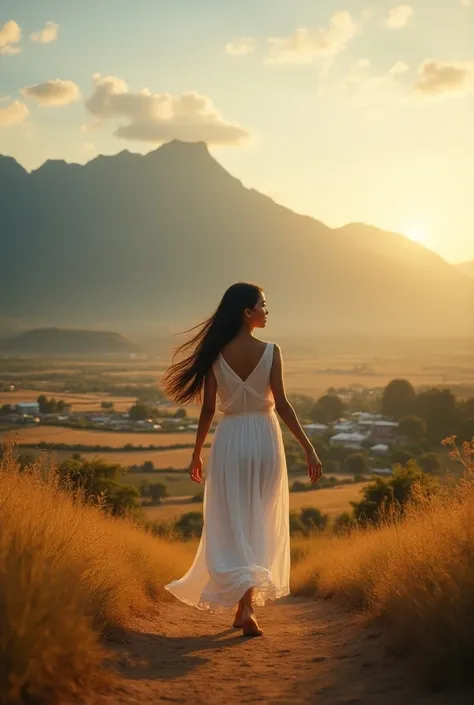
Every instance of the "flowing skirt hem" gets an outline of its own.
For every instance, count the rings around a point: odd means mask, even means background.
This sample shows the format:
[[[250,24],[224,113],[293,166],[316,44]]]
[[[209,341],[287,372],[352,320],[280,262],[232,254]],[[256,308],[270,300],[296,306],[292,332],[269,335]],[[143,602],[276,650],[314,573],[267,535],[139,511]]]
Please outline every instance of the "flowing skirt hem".
[[[267,601],[274,601],[290,594],[290,590],[289,586],[278,587],[268,575],[264,575],[258,583],[255,578],[240,582],[232,591],[231,595],[225,595],[214,593],[204,590],[197,601],[188,598],[179,594],[179,589],[175,590],[175,585],[181,581],[174,581],[163,587],[172,594],[183,603],[209,613],[210,614],[220,614],[234,609],[238,602],[248,589],[254,588],[253,599],[254,606],[263,607]]]

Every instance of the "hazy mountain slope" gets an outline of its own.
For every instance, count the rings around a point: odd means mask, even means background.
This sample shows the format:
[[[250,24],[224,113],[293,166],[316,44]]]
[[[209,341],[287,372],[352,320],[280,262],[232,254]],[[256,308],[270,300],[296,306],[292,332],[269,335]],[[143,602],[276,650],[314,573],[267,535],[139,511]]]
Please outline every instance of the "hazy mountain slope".
[[[468,261],[459,263],[455,265],[458,270],[467,275],[473,278],[474,278],[474,260],[470,261]]]
[[[45,354],[81,354],[128,353],[138,351],[138,346],[127,340],[119,334],[113,332],[72,329],[47,328],[32,330],[0,341],[0,351],[5,352]]]
[[[418,245],[413,248],[403,237],[356,224],[336,231],[313,219],[298,215],[253,190],[246,189],[211,157],[205,145],[172,142],[145,156],[124,152],[112,157],[98,157],[83,167],[51,160],[29,175],[12,159],[0,158],[0,202],[5,236],[2,245],[8,265],[0,279],[0,316],[35,316],[51,323],[72,325],[125,320],[166,322],[178,326],[210,313],[224,289],[235,280],[251,279],[265,286],[276,329],[288,331],[304,328],[325,333],[377,332],[397,334],[466,333],[466,316],[474,301],[474,282],[437,256]],[[417,256],[406,256],[407,248]]]

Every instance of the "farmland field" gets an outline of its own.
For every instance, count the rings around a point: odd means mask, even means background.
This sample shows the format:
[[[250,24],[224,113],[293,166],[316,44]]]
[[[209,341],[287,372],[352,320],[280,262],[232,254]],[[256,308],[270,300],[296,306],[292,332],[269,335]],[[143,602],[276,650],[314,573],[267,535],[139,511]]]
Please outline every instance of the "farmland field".
[[[290,510],[296,510],[308,506],[316,507],[323,512],[332,516],[351,509],[350,501],[357,501],[360,497],[360,492],[364,485],[356,484],[327,489],[290,493]],[[144,512],[148,520],[167,520],[175,518],[192,511],[202,512],[202,504],[183,501],[183,498],[173,497],[163,500],[162,505],[151,507],[144,507]],[[203,490],[203,486],[193,483],[196,493]]]
[[[96,457],[102,457],[107,463],[124,465],[125,467],[133,465],[141,465],[146,461],[153,461],[155,468],[174,468],[179,469],[187,467],[191,459],[192,448],[184,449],[161,451],[152,450],[114,451],[97,453],[92,451],[81,452],[81,456],[88,460],[91,460]],[[71,457],[73,451],[52,451],[58,462]],[[26,449],[20,449],[22,453],[27,453],[36,456],[40,451],[34,448],[28,448]],[[202,456],[205,463],[209,454],[209,449],[204,447]]]
[[[118,448],[123,448],[127,443],[136,446],[143,445],[146,449],[148,445],[164,446],[193,443],[195,436],[195,431],[169,433],[151,432],[109,432],[100,430],[74,429],[57,426],[39,425],[27,427],[19,427],[17,432],[19,436],[18,442],[24,444],[36,444],[40,442],[45,442],[52,445],[62,443],[71,445],[80,444],[91,446],[97,445]],[[2,433],[0,430],[0,438]]]

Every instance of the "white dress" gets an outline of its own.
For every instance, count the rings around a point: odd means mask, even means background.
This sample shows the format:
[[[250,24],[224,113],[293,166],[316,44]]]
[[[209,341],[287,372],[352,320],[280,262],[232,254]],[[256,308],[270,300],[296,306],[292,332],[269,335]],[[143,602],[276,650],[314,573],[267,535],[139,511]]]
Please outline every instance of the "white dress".
[[[233,608],[248,589],[254,587],[254,605],[263,606],[268,599],[273,600],[289,594],[290,553],[288,476],[281,431],[270,386],[270,371],[272,366],[274,345],[268,342],[261,359],[245,382],[235,373],[220,354],[213,366],[218,388],[219,410],[224,414],[214,433],[206,476],[203,510],[204,526],[198,549],[191,567],[183,577],[166,585],[166,589],[186,604],[214,613]]]

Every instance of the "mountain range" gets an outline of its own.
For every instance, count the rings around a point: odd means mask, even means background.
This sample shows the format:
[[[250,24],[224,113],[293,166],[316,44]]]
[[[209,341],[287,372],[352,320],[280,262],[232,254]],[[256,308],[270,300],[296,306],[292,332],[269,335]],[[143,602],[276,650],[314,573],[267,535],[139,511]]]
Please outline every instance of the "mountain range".
[[[358,223],[334,229],[310,217],[297,214],[255,190],[246,188],[212,157],[205,144],[173,141],[144,156],[124,151],[114,156],[99,156],[83,166],[50,159],[30,174],[11,157],[0,157],[0,199],[2,238],[2,273],[0,279],[0,320],[28,321],[28,326],[107,327],[125,331],[129,324],[143,327],[157,325],[178,329],[204,319],[212,312],[226,287],[238,280],[254,281],[263,286],[269,305],[273,330],[287,333],[304,330],[313,335],[474,335],[474,279],[433,252],[403,236]]]

